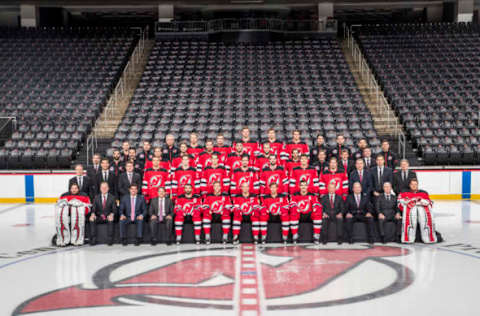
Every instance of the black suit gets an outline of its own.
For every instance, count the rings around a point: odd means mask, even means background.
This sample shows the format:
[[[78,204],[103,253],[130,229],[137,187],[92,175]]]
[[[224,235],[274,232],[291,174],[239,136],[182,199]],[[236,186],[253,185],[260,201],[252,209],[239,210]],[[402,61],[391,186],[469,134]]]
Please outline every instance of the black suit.
[[[80,188],[79,187],[79,191],[86,194],[92,201],[95,195],[95,185],[91,179],[87,176],[82,176],[82,184]],[[69,181],[69,190],[71,186],[70,185],[75,184],[79,185],[78,180],[78,176],[73,176]]]
[[[373,182],[373,191],[375,191],[379,193],[383,193],[383,184],[386,182],[390,182],[393,186],[393,174],[392,169],[391,169],[387,167],[383,167],[383,171],[381,179],[379,179],[379,166],[372,168],[371,171]]]
[[[97,219],[94,221],[89,220],[90,227],[90,238],[95,240],[97,231],[96,228],[96,224],[103,224],[107,223],[107,227],[108,237],[111,241],[113,238],[114,227],[113,221],[114,220],[110,221],[106,218],[111,214],[115,217],[117,213],[116,197],[112,194],[108,192],[104,208],[102,194],[98,194],[94,199],[91,213],[89,215],[89,219],[90,219],[92,213],[94,213]]]
[[[159,215],[159,197],[151,199],[148,210],[148,214],[150,217],[155,214],[158,218],[154,221],[150,219],[150,226],[152,234],[152,239],[156,239],[158,235],[158,230],[160,222],[164,222],[166,226],[168,240],[170,241],[171,236],[173,231],[172,232],[173,224],[173,218],[174,214],[173,212],[174,206],[173,202],[170,198],[166,197],[164,199],[164,204],[162,220],[160,221]],[[171,216],[171,218],[167,219],[166,216]]]
[[[129,181],[127,172],[123,172],[120,176],[118,180],[118,189],[117,187],[118,195],[119,199],[126,195],[129,195],[129,188],[131,184],[136,184],[139,191],[139,193],[142,187],[142,183],[141,176],[137,173],[133,172],[132,176],[132,180],[131,182]]]
[[[370,165],[367,164],[367,159],[365,158],[363,158],[365,165],[365,169],[371,169],[375,167],[376,167],[376,160],[374,158],[370,157]]]
[[[346,203],[345,217],[347,234],[351,243],[353,240],[353,224],[356,222],[361,222],[366,224],[368,240],[369,242],[373,242],[374,238],[374,226],[373,207],[370,201],[369,195],[365,193],[360,193],[360,200],[358,204],[356,199],[355,194],[351,193],[347,198]],[[369,217],[366,217],[367,212],[373,216]],[[351,213],[352,217],[348,218],[346,215]]]
[[[323,208],[323,212],[324,216],[328,214],[328,218],[323,217],[322,230],[322,239],[325,243],[328,238],[328,232],[329,226],[331,222],[336,222],[336,226],[337,238],[338,241],[342,241],[343,235],[343,218],[337,218],[338,213],[343,215],[344,211],[344,202],[342,196],[339,195],[335,195],[334,203],[331,206],[330,195],[326,193],[321,199],[321,203]]]
[[[100,164],[96,166],[96,169],[94,165],[87,167],[86,171],[86,175],[91,179],[95,179],[97,174],[101,171],[101,169]]]
[[[402,170],[399,170],[393,174],[393,189],[396,194],[409,190],[409,183],[411,179],[417,178],[415,171],[409,170],[407,172],[406,179],[404,182],[403,177]]]
[[[385,194],[381,194],[376,200],[375,207],[377,214],[383,214],[386,218],[383,220],[379,219],[379,231],[381,236],[385,236],[385,222],[391,221],[395,223],[396,231],[396,236],[399,236],[401,233],[401,227],[402,223],[401,219],[399,220],[395,219],[396,214],[402,215],[398,207],[397,201],[397,197],[391,193],[389,201]]]
[[[105,181],[104,177],[103,170],[102,170],[96,174],[95,183],[96,190],[96,194],[100,194],[100,186],[102,182],[107,182],[109,186],[109,192],[117,197],[118,200],[115,175],[112,171],[107,170],[108,173],[106,181]]]
[[[346,166],[346,171],[345,169],[344,162],[343,160],[339,160],[338,163],[339,169],[343,170],[347,175],[348,176],[355,168],[354,164],[352,160],[348,160]]]
[[[360,176],[358,170],[355,169],[350,173],[349,178],[349,191],[352,192],[353,190],[353,184],[356,182],[360,182],[362,186],[362,192],[368,195],[370,195],[373,189],[373,180],[370,171],[363,169],[362,176],[362,181],[360,181]]]

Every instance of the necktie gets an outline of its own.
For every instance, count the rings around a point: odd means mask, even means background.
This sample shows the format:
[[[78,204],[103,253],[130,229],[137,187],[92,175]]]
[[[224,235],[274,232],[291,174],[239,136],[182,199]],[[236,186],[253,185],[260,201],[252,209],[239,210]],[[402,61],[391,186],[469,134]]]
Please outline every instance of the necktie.
[[[359,175],[360,182],[362,182],[363,176],[363,172],[361,171],[360,170]]]
[[[390,201],[390,195],[387,195],[387,200]]]
[[[129,183],[132,184],[132,175],[133,174],[129,173],[128,174]]]
[[[405,171],[401,172],[403,173],[402,178],[403,176],[403,181],[407,180],[406,179],[406,172]]]
[[[158,219],[160,223],[163,219],[163,215],[164,203],[164,199],[160,199],[159,204],[160,202],[159,208],[159,210]]]
[[[103,209],[105,209],[106,205],[106,196],[104,195],[102,195],[102,200],[103,198],[102,205]]]
[[[135,199],[133,196],[131,199],[131,220],[132,222],[135,221]]]
[[[358,195],[356,195],[356,199],[357,207],[358,209],[360,204],[360,199]]]
[[[330,195],[330,203],[332,210],[334,207],[334,199],[333,195]]]
[[[367,167],[370,167],[370,160],[371,159],[367,158]]]
[[[82,188],[82,176],[79,176],[78,179],[78,184],[80,191]]]
[[[108,181],[108,174],[105,170],[104,173],[104,181]]]
[[[383,178],[382,180],[383,171],[381,167],[379,170],[379,183],[382,183],[383,185]]]

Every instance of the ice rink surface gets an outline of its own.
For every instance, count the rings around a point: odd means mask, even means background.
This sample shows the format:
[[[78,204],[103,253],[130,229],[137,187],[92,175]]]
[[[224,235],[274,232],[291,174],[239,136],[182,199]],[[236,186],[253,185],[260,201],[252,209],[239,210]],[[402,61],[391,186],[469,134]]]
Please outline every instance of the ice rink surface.
[[[409,246],[394,244],[376,244],[372,247],[366,244],[343,245],[339,246],[335,243],[317,246],[303,244],[285,246],[277,244],[258,246],[247,244],[236,246],[210,245],[152,246],[145,244],[138,247],[116,245],[109,247],[105,245],[59,248],[51,247],[50,240],[54,233],[53,205],[43,204],[0,205],[0,315],[189,315],[349,315],[459,315],[478,315],[477,301],[480,288],[480,201],[436,201],[433,208],[438,230],[446,241],[435,245],[416,244]]]

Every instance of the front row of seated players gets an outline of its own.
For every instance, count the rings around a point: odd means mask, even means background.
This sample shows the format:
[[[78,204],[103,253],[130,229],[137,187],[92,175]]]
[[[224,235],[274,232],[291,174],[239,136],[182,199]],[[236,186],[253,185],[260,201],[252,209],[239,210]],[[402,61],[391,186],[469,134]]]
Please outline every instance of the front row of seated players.
[[[100,186],[100,194],[95,197],[91,210],[89,208],[90,200],[84,203],[90,230],[90,244],[96,245],[96,224],[107,224],[108,245],[113,245],[114,219],[119,216],[121,242],[126,245],[126,224],[136,224],[136,245],[141,243],[143,235],[143,223],[149,219],[153,245],[157,243],[159,223],[165,223],[169,245],[174,222],[176,242],[180,243],[185,219],[190,218],[194,225],[195,243],[200,243],[202,225],[207,245],[211,242],[211,222],[222,222],[223,242],[227,243],[231,228],[234,243],[238,243],[242,222],[251,221],[254,241],[265,243],[267,234],[267,225],[269,221],[280,219],[282,226],[282,238],[286,243],[290,232],[294,243],[298,240],[299,221],[313,221],[313,239],[316,244],[328,241],[329,225],[336,225],[337,241],[340,245],[344,241],[344,227],[347,241],[353,243],[353,223],[358,222],[366,224],[368,243],[374,243],[374,219],[377,218],[381,241],[385,242],[385,222],[394,222],[397,241],[414,243],[417,221],[420,225],[422,240],[427,243],[437,242],[431,210],[432,203],[425,191],[418,190],[418,180],[412,179],[409,183],[409,190],[396,197],[389,182],[385,182],[383,186],[384,193],[371,201],[369,195],[362,192],[362,185],[358,182],[353,183],[353,193],[344,201],[341,195],[335,193],[338,185],[334,180],[328,184],[326,193],[319,200],[316,194],[309,193],[307,181],[300,181],[299,191],[289,196],[278,192],[278,183],[272,182],[269,186],[269,194],[261,197],[252,194],[250,184],[245,182],[240,185],[240,195],[232,196],[222,192],[222,183],[214,180],[212,192],[203,198],[194,194],[190,184],[184,185],[184,193],[172,200],[167,195],[164,187],[158,188],[158,196],[150,200],[148,209],[143,196],[138,194],[138,185],[132,184],[129,189],[129,194],[122,198],[118,213],[115,198],[109,191],[108,182],[102,182]],[[68,210],[57,216],[57,238],[60,234],[62,239],[57,239],[59,245],[69,244],[68,237],[71,231],[77,236],[81,233],[76,226],[70,229],[70,219],[64,216],[70,215],[72,205]],[[73,200],[83,201],[89,198],[79,192],[78,184],[72,184],[69,192],[62,195],[63,205]]]

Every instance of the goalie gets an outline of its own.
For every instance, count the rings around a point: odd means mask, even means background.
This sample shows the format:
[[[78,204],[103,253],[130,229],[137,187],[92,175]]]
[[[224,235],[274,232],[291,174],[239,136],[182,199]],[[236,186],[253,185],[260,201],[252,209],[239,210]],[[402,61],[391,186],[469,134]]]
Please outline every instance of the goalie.
[[[78,185],[74,182],[70,187],[69,191],[61,195],[55,206],[56,239],[56,246],[66,246],[70,244],[75,245],[83,245],[85,232],[85,216],[90,212],[90,198],[84,193],[80,192]]]
[[[402,212],[402,226],[401,243],[411,243],[415,242],[416,235],[417,221],[420,227],[420,232],[421,238],[424,243],[437,243],[437,236],[435,230],[435,225],[432,210],[433,202],[426,191],[420,190],[418,188],[418,179],[411,179],[409,183],[409,190],[404,192],[400,193],[397,200],[399,208]]]

